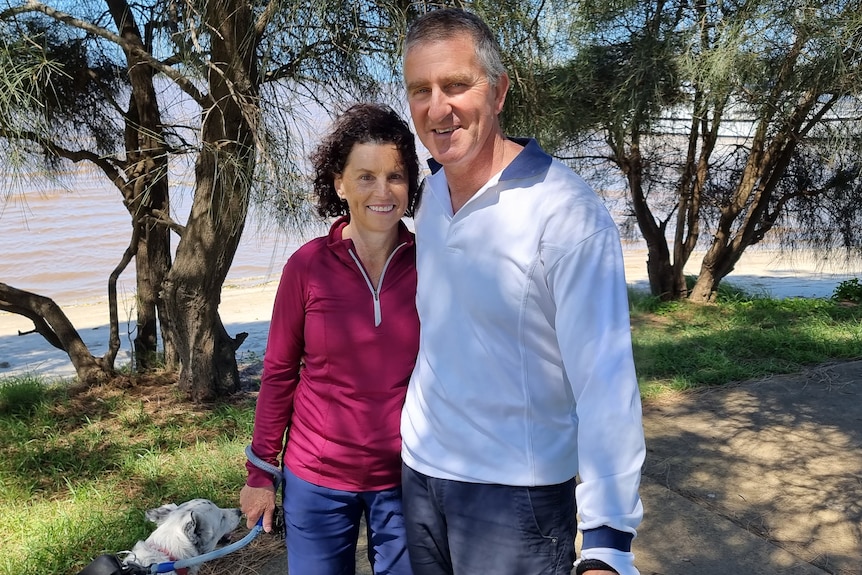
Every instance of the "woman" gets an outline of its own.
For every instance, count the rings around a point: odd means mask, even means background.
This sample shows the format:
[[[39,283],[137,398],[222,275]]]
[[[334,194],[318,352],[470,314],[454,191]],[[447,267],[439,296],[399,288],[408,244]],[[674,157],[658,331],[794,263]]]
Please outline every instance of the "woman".
[[[369,559],[375,574],[410,574],[401,506],[399,417],[417,352],[419,324],[415,306],[416,275],[414,238],[400,218],[411,215],[417,199],[419,167],[412,133],[399,115],[384,105],[358,104],[343,112],[312,157],[317,211],[323,217],[338,216],[327,235],[308,242],[291,256],[284,267],[274,306],[256,411],[247,482],[240,493],[240,503],[251,527],[263,515],[265,531],[271,528],[276,486],[266,467],[276,465],[281,454],[284,468],[284,509],[289,573],[308,574],[353,574],[360,519],[364,515],[368,530]]]

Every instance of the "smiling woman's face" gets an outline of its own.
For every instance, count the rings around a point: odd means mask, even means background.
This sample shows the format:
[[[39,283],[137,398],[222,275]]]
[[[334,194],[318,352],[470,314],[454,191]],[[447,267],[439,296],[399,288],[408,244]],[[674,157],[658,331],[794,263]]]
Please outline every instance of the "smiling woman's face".
[[[399,151],[395,144],[360,143],[354,145],[349,155],[343,172],[335,176],[334,185],[339,197],[346,200],[350,214],[350,224],[356,232],[386,232],[394,230],[406,211],[408,204],[408,176]]]

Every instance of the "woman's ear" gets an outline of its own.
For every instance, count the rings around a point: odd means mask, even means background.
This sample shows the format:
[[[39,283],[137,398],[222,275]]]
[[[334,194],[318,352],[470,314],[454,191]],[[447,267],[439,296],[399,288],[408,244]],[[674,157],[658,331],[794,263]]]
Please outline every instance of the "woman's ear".
[[[343,200],[345,199],[344,194],[342,190],[342,186],[343,180],[342,174],[335,174],[333,180],[333,186],[339,198]]]

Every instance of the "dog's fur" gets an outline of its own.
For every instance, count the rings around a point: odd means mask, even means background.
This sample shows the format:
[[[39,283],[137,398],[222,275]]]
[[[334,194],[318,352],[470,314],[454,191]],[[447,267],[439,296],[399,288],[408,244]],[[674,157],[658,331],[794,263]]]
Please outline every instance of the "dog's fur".
[[[222,509],[207,499],[194,499],[179,505],[167,504],[146,512],[147,519],[155,523],[157,527],[146,540],[137,542],[123,562],[136,564],[145,567],[158,563],[171,562],[198,556],[213,551],[219,542],[237,528],[242,512],[237,508]],[[188,575],[193,575],[197,572],[199,564],[188,568]]]

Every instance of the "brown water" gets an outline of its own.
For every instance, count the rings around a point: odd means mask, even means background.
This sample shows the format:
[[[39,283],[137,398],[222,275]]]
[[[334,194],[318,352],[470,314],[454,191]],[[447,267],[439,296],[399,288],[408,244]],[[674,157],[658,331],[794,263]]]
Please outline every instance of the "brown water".
[[[119,193],[98,173],[83,170],[66,177],[63,187],[57,183],[14,187],[13,180],[6,178],[6,196],[0,196],[0,282],[49,297],[62,306],[106,299],[108,277],[119,261],[128,243],[131,231],[129,217],[122,205]],[[804,251],[792,260],[777,260],[773,251],[750,247],[728,280],[756,293],[763,292],[778,297],[828,297],[840,281],[862,275],[862,261],[826,264],[819,255]],[[265,225],[252,211],[225,285],[252,285],[276,280],[287,257],[305,240],[299,237],[292,239],[272,225]],[[641,241],[625,244],[628,282],[646,287],[646,255]],[[172,190],[173,218],[184,224],[191,205],[191,185],[174,176]],[[118,283],[120,297],[132,295],[134,287],[134,265],[129,265]],[[685,272],[697,274],[700,257],[692,257]],[[325,232],[324,226],[316,226],[305,239]],[[174,248],[178,238],[173,236]]]
[[[55,185],[36,186],[8,191],[5,200],[0,199],[0,282],[49,297],[62,306],[106,297],[108,277],[120,260],[129,242],[131,229],[129,216],[122,204],[119,193],[96,174],[83,172],[69,179],[65,189]],[[251,214],[226,283],[264,282],[277,278],[286,259],[302,241],[291,240],[272,226],[267,229]],[[181,185],[172,190],[173,218],[184,224],[191,206],[190,187]],[[125,269],[118,283],[118,292],[122,295],[134,290],[134,264]],[[172,241],[175,249],[178,238],[173,236]]]

